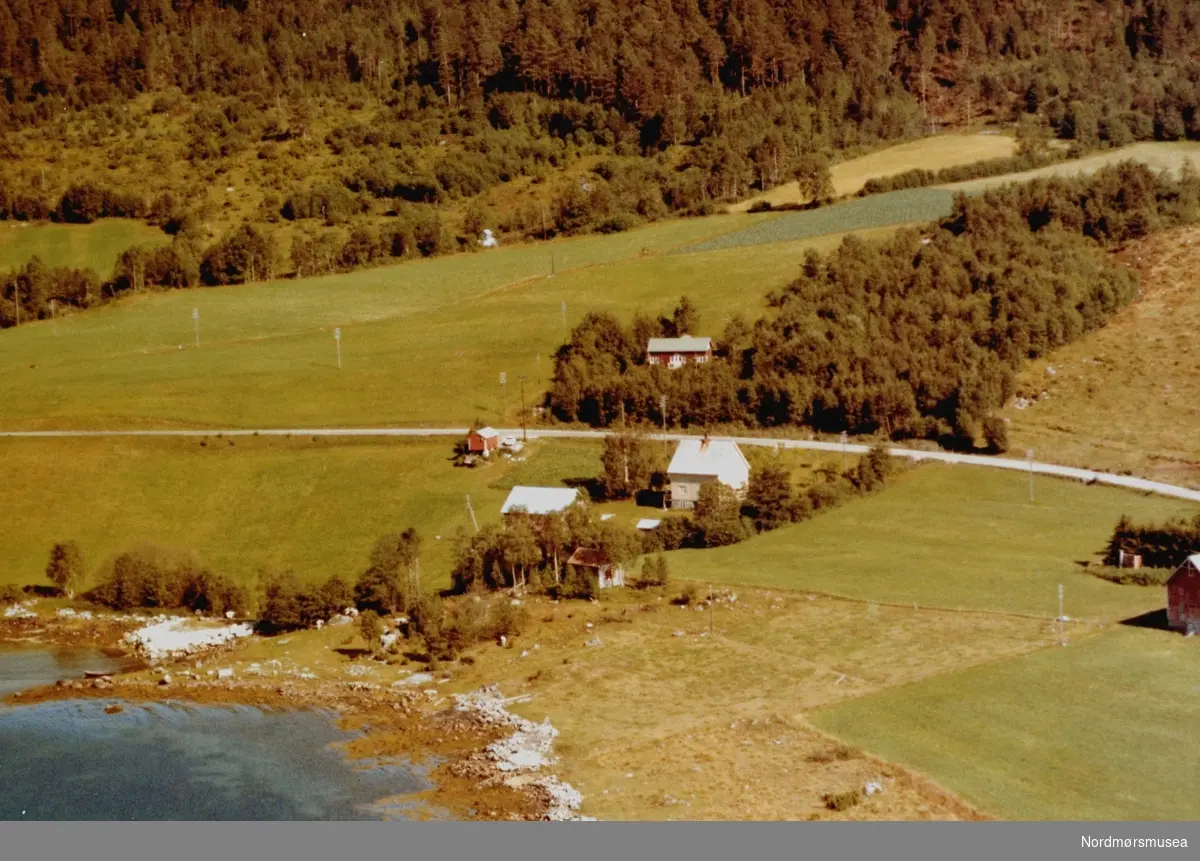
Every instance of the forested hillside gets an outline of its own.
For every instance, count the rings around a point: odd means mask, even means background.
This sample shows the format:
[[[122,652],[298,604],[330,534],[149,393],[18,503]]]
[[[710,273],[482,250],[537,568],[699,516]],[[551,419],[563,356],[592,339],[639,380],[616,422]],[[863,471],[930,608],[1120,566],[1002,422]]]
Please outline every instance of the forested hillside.
[[[925,231],[907,230],[885,243],[873,245],[851,237],[834,253],[823,257],[811,252],[797,280],[771,299],[771,310],[752,326],[735,320],[720,339],[721,360],[674,370],[644,362],[646,339],[663,335],[705,334],[685,304],[671,319],[638,318],[628,330],[608,314],[589,314],[558,354],[550,404],[560,417],[605,427],[625,418],[688,427],[734,424],[757,426],[805,425],[820,431],[882,432],[894,438],[927,437],[969,446],[981,433],[995,450],[1006,447],[1006,431],[992,415],[1012,394],[1014,373],[1027,361],[1101,326],[1137,293],[1135,277],[1103,255],[1103,249],[1160,229],[1200,220],[1200,177],[1191,169],[1177,182],[1127,162],[1084,180],[1055,179],[1005,187],[977,198],[959,196],[952,216]]]
[[[13,307],[0,326],[45,314],[45,300],[22,305],[35,291],[81,307],[128,289],[242,282],[289,274],[310,275],[471,248],[484,227],[510,239],[622,230],[674,214],[702,214],[758,190],[798,180],[819,201],[828,162],[870,147],[952,125],[1017,124],[1022,159],[1037,161],[1050,135],[1068,139],[1078,151],[1148,139],[1200,138],[1200,6],[1187,0],[952,0],[918,3],[907,0],[495,0],[381,0],[290,2],[283,0],[13,0],[0,6],[0,218],[85,223],[104,216],[144,219],[176,237],[169,248],[129,251],[113,273],[55,274],[49,260],[25,288],[5,288]],[[66,287],[35,287],[48,278]]]
[[[680,210],[792,179],[795,160],[806,154],[920,134],[939,122],[961,122],[987,114],[1008,122],[1028,113],[1048,130],[1084,144],[1199,135],[1200,7],[1185,0],[1007,0],[933,2],[810,0],[496,0],[361,0],[357,2],[94,0],[16,0],[0,10],[0,128],[69,121],[69,112],[158,92],[158,111],[186,113],[188,140],[182,158],[217,162],[247,148],[303,137],[321,119],[320,94],[344,105],[377,107],[369,123],[353,122],[328,129],[323,143],[345,159],[368,151],[371,165],[341,172],[338,190],[280,204],[280,210],[300,218],[334,207],[353,215],[357,203],[326,198],[352,196],[428,201],[476,194],[488,186],[586,152],[649,155],[671,145],[689,145],[670,177],[656,177],[669,207]],[[463,149],[426,160],[412,151],[439,144],[448,134],[464,142]]]

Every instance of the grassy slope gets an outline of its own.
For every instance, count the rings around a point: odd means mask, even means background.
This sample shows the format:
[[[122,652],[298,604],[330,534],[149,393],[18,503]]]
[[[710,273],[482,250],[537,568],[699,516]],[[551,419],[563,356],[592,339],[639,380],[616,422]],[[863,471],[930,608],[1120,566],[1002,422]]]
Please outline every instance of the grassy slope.
[[[1189,228],[1151,237],[1126,249],[1119,258],[1139,272],[1144,296],[1114,317],[1107,326],[1029,366],[1018,378],[1018,394],[1039,399],[1022,410],[1010,404],[1003,414],[1012,421],[1010,435],[1014,449],[1034,448],[1041,457],[1103,470],[1128,471],[1171,483],[1200,486],[1200,452],[1197,448],[1195,427],[1200,426],[1200,355],[1195,336],[1200,325],[1200,228]]]
[[[489,488],[505,467],[471,470],[451,466],[451,443],[366,442],[333,444],[306,439],[239,439],[234,446],[214,437],[202,448],[198,441],[73,441],[69,444],[25,440],[0,442],[0,459],[5,465],[6,483],[0,518],[0,545],[6,549],[0,567],[0,582],[40,583],[50,545],[57,540],[78,540],[91,570],[111,554],[143,541],[192,548],[217,569],[247,580],[265,563],[291,567],[306,578],[357,574],[377,537],[415,525],[425,538],[424,562],[430,582],[445,582],[451,559],[451,540],[458,529],[470,527],[464,497],[469,493],[481,523],[497,519],[506,491]]]
[[[924,138],[888,148],[834,165],[830,171],[835,193],[839,196],[856,194],[869,179],[887,177],[915,169],[932,170],[1010,156],[1015,152],[1015,139],[1006,134],[947,134]],[[744,211],[756,202],[764,200],[774,205],[808,202],[801,199],[797,183],[790,182],[732,207],[733,211]]]
[[[567,325],[574,325],[588,309],[611,310],[627,318],[635,308],[662,314],[685,292],[696,300],[704,327],[716,334],[736,309],[755,317],[762,294],[789,281],[809,247],[831,248],[838,236],[759,248],[752,257],[735,251],[706,255],[658,255],[654,252],[762,218],[742,216],[667,223],[627,234],[502,249],[304,281],[148,295],[52,323],[40,323],[0,334],[0,395],[9,405],[2,422],[9,425],[94,426],[176,423],[259,426],[516,421],[519,403],[518,376],[527,375],[527,402],[532,403],[553,369],[551,355],[565,337],[560,303],[567,303]],[[343,326],[343,371],[336,371],[332,327]],[[192,348],[191,308],[200,309],[201,348]],[[501,370],[509,375],[507,401],[497,382]],[[552,250],[557,275],[547,279]]]
[[[1193,509],[1185,504],[1103,487],[1039,478],[1035,485],[1036,504],[1029,504],[1027,479],[1021,474],[928,464],[906,474],[879,495],[853,502],[813,520],[764,535],[744,544],[708,551],[678,551],[670,556],[679,575],[712,582],[812,590],[865,600],[1055,616],[1057,584],[1065,584],[1067,614],[1079,619],[1122,618],[1162,605],[1161,591],[1115,586],[1086,573],[1074,563],[1102,551],[1113,523],[1123,512],[1135,517],[1160,517]]]
[[[79,268],[91,268],[102,278],[108,277],[120,253],[135,244],[166,244],[170,239],[159,230],[136,221],[111,219],[87,225],[67,225],[59,224],[31,225],[25,222],[0,222],[0,270],[19,268],[36,255],[48,266]]]
[[[1195,776],[1195,760],[1190,754],[1195,713],[1200,707],[1200,690],[1195,683],[1196,646],[1184,638],[1158,630],[1122,627],[1059,649],[966,671],[854,701],[816,714],[817,725],[878,755],[911,764],[952,790],[1004,817],[1017,819],[1194,820],[1200,817],[1200,803],[1194,793],[1177,791]]]
[[[1191,160],[1200,168],[1200,142],[1143,142],[1112,150],[1104,151],[1079,159],[1021,173],[962,182],[944,186],[954,191],[976,193],[1003,184],[1054,176],[1073,176],[1090,174],[1105,166],[1128,160],[1140,161],[1156,170],[1178,171],[1186,160]]]
[[[937,187],[904,190],[836,203],[819,209],[784,213],[770,220],[704,240],[678,249],[678,253],[693,253],[754,247],[756,256],[763,245],[811,239],[831,233],[862,233],[905,224],[933,222],[952,213],[953,195],[948,191]]]

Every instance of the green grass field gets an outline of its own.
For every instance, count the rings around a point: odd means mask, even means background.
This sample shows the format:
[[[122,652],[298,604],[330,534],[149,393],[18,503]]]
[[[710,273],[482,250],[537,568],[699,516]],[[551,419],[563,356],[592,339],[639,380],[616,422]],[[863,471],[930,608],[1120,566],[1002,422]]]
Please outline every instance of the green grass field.
[[[0,272],[21,267],[36,255],[48,267],[92,268],[101,278],[108,278],[120,253],[132,246],[142,244],[166,244],[170,239],[159,230],[137,221],[122,219],[110,219],[84,225],[51,224],[35,225],[24,222],[0,222]]]
[[[942,188],[923,188],[898,191],[837,203],[814,210],[783,213],[772,219],[735,231],[704,240],[678,249],[676,253],[690,253],[751,247],[780,242],[793,242],[823,235],[857,232],[904,224],[934,221],[949,215],[952,210],[953,194]]]
[[[6,483],[0,515],[0,582],[41,583],[49,547],[57,540],[78,540],[91,571],[112,554],[142,542],[195,549],[213,568],[250,581],[264,563],[291,568],[304,578],[357,574],[378,536],[414,525],[424,537],[423,568],[431,584],[448,584],[452,539],[459,529],[471,528],[465,498],[468,493],[481,524],[496,520],[508,490],[490,487],[507,469],[503,464],[474,470],[452,466],[453,439],[430,442],[314,442],[310,437],[226,439],[211,437],[203,448],[198,440],[73,440],[68,443],[37,440],[0,441],[0,460],[5,466]]]
[[[1115,520],[1124,512],[1137,519],[1156,519],[1178,513],[1195,513],[1194,505],[1114,489],[1046,478],[1035,481],[1035,504],[1029,504],[1027,478],[1019,473],[956,466],[924,465],[904,474],[880,494],[853,501],[815,519],[760,536],[747,543],[706,551],[684,550],[669,554],[678,576],[719,583],[809,590],[864,600],[949,608],[1056,616],[1056,585],[1065,585],[1067,614],[1078,619],[1120,619],[1162,605],[1162,590],[1116,586],[1086,573],[1078,563],[1102,551]]]
[[[533,404],[552,376],[552,355],[565,337],[562,302],[571,327],[589,310],[611,310],[627,320],[636,309],[666,314],[684,292],[695,300],[704,329],[718,335],[732,312],[757,316],[763,294],[792,280],[808,247],[829,248],[841,240],[837,235],[762,247],[752,256],[737,251],[674,256],[656,253],[683,243],[765,218],[745,215],[668,223],[620,235],[499,249],[303,281],[149,294],[67,318],[28,325],[0,334],[0,397],[7,405],[0,426],[96,427],[178,425],[259,427],[487,422],[515,422],[520,408],[519,375],[526,375],[526,402]],[[332,328],[343,327],[343,370],[337,371]],[[191,309],[199,308],[201,347],[193,347]],[[500,371],[508,374],[507,392],[497,383]],[[548,278],[553,252],[556,274]]]
[[[910,765],[994,814],[1008,819],[1165,820],[1194,821],[1200,817],[1200,798],[1179,790],[1195,777],[1195,760],[1188,752],[1200,695],[1195,679],[1196,645],[1175,633],[1122,626],[1069,645],[912,684],[819,711],[810,716],[818,726],[878,756]]]

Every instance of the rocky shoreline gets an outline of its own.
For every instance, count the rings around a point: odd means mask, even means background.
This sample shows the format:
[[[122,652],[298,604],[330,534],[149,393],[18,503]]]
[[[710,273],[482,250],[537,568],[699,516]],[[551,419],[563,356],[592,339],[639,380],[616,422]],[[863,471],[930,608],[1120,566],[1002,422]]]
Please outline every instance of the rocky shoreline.
[[[207,705],[246,705],[264,708],[319,709],[332,713],[340,727],[360,734],[345,744],[345,755],[355,760],[382,760],[399,757],[415,763],[433,763],[429,776],[434,787],[419,796],[429,805],[460,819],[550,821],[580,821],[581,794],[550,771],[554,761],[551,752],[558,731],[548,722],[534,723],[508,711],[509,701],[493,686],[447,698],[438,690],[355,681],[297,677],[245,679],[195,672],[195,659],[218,656],[235,650],[246,637],[207,634],[200,646],[170,653],[146,648],[138,632],[153,626],[176,632],[185,619],[167,624],[163,618],[128,617],[112,618],[103,613],[59,612],[49,618],[32,613],[0,619],[0,642],[18,644],[99,645],[146,659],[155,669],[136,673],[66,681],[12,695],[6,702],[13,705],[82,698],[102,698],[129,702],[168,701]]]

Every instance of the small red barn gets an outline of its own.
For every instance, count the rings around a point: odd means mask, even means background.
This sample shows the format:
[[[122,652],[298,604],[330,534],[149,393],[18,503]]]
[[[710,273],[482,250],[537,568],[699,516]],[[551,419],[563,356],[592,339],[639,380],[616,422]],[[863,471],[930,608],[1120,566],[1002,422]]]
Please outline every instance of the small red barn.
[[[468,452],[474,454],[480,454],[486,457],[493,451],[499,449],[500,437],[496,430],[490,427],[486,427],[478,430],[473,430],[468,434],[467,441]]]
[[[1200,631],[1200,554],[1190,556],[1181,564],[1167,581],[1168,623],[1170,628],[1191,633]]]

